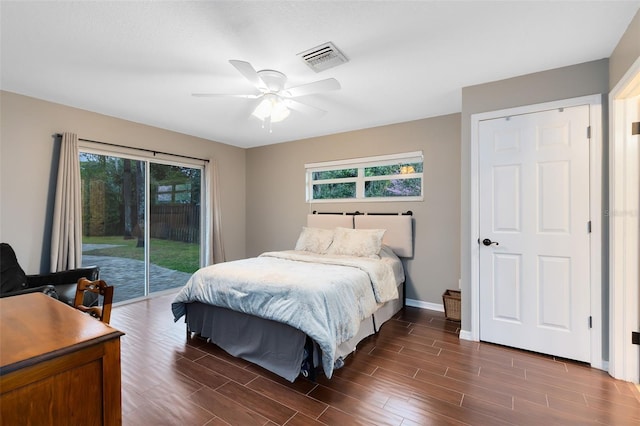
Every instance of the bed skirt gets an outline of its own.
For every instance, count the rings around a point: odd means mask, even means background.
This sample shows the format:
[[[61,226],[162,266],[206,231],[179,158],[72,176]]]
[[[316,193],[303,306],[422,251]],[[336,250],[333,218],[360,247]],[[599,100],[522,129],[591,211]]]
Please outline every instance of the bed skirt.
[[[300,375],[301,367],[305,354],[306,334],[301,331],[286,324],[198,302],[186,304],[186,317],[187,331],[194,333],[206,338],[230,354],[258,365],[292,382]],[[365,338],[377,332],[382,324],[392,318],[403,306],[404,297],[403,284],[398,287],[400,297],[386,303],[371,316],[363,320],[356,335],[338,346],[334,361],[341,360],[356,349],[357,344]],[[316,344],[315,365],[320,365],[320,360],[317,354]],[[336,368],[340,366],[338,361]]]

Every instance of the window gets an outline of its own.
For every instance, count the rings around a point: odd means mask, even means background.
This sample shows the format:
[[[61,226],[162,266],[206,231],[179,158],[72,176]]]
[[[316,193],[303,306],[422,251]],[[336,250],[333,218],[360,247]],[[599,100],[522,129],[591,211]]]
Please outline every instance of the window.
[[[192,202],[192,198],[191,185],[189,182],[184,184],[166,185],[157,185],[157,203],[188,203]]]
[[[421,151],[408,153],[307,164],[305,166],[307,183],[306,198],[307,202],[402,201],[421,201],[423,197],[423,155]]]

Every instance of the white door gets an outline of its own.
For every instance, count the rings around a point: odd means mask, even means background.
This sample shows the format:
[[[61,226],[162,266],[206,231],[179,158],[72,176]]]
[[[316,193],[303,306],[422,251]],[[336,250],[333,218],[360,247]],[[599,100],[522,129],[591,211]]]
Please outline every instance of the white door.
[[[589,151],[589,106],[585,105],[483,121],[479,122],[480,292],[480,340],[582,361],[590,361],[590,316]]]

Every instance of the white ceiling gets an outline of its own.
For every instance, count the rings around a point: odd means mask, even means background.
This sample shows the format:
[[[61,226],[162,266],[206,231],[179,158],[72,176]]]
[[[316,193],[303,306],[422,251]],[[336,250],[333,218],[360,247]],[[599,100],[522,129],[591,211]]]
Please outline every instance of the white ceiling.
[[[241,147],[252,147],[447,114],[461,111],[461,87],[609,57],[640,5],[640,1],[220,1],[75,1],[1,1],[1,89]],[[253,100],[234,98],[192,98],[192,92],[254,93],[252,87],[230,63],[230,59],[249,61],[257,70],[267,68],[279,70],[289,77],[288,87],[333,77],[340,82],[343,89],[297,99],[328,111],[320,120],[294,111],[285,121],[273,124],[272,132],[262,128],[259,120],[249,116]],[[296,54],[331,40],[348,58],[350,62],[319,73],[313,72]]]

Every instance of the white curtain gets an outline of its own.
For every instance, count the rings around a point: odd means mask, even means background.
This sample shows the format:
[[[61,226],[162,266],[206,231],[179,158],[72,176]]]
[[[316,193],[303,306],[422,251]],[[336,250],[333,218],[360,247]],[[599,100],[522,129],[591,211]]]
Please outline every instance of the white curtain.
[[[205,257],[206,265],[223,262],[226,260],[222,238],[221,227],[221,216],[219,183],[217,163],[212,158],[209,162],[205,163],[205,210],[206,214],[205,233],[207,244],[205,244]]]
[[[80,267],[82,260],[82,234],[81,185],[78,144],[77,134],[65,132],[62,136],[58,169],[56,193],[55,199],[51,240],[51,272],[63,271]]]

